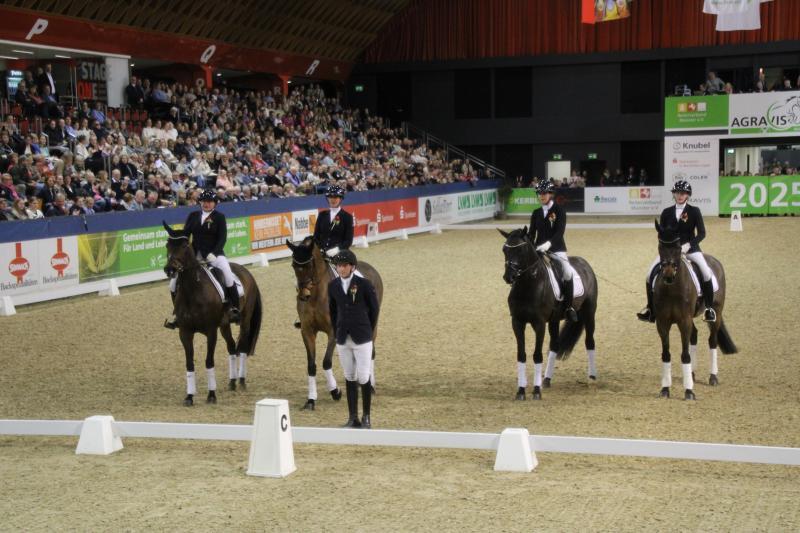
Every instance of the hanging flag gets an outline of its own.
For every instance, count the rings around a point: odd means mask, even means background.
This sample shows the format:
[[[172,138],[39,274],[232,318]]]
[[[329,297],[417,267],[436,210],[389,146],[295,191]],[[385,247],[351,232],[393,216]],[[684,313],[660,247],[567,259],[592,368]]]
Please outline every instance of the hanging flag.
[[[581,22],[587,24],[594,24],[598,22],[602,22],[626,18],[630,16],[630,5],[632,0],[582,0],[581,8]]]
[[[703,12],[709,14],[714,14],[717,16],[716,25],[716,31],[756,30],[761,28],[760,17],[760,4],[772,0],[704,0]]]

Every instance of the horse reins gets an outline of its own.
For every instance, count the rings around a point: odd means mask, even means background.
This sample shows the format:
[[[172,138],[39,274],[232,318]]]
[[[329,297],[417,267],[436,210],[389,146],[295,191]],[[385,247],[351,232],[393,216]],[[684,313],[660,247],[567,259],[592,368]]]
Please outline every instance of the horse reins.
[[[512,271],[513,275],[512,284],[516,282],[523,274],[529,271],[534,268],[537,264],[537,262],[534,262],[523,269],[521,269],[514,263],[510,261],[506,260],[505,263],[506,267]],[[510,245],[507,243],[504,244],[504,248],[514,248],[528,244],[527,245],[533,247],[532,243],[527,239],[523,239],[522,241],[514,245]]]

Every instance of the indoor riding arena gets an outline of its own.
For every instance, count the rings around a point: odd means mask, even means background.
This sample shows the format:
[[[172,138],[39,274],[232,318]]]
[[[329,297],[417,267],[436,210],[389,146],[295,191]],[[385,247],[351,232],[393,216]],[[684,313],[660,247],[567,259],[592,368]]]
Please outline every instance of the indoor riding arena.
[[[577,531],[798,531],[800,525],[800,408],[796,276],[800,202],[800,8],[789,0],[752,3],[564,0],[295,2],[293,6],[233,2],[223,13],[212,0],[126,7],[104,0],[93,11],[65,3],[17,1],[0,3],[0,64],[5,78],[0,129],[2,156],[0,243],[0,460],[2,531],[238,530],[251,531]],[[311,410],[307,352],[295,321],[324,294],[323,316],[330,316],[327,283],[343,260],[339,244],[379,272],[383,288],[374,346],[371,428],[341,428],[348,419],[345,371],[335,348],[332,369],[340,394],[336,400],[324,372],[325,332],[316,340],[316,397]],[[525,327],[525,370],[521,376],[508,293],[541,281],[545,292],[554,290],[543,265],[558,262],[560,226],[568,257],[585,259],[597,279],[593,369],[582,336],[539,389],[534,362],[535,329]],[[206,336],[195,334],[191,379],[181,339],[193,317],[218,317],[198,292],[180,291],[190,278],[209,290],[224,330],[238,299],[243,328],[261,328],[243,375],[220,334],[214,350],[216,397],[207,402]],[[678,300],[696,302],[693,389],[687,383],[678,324],[669,329],[670,373],[665,377],[660,334],[669,268],[690,287]],[[687,276],[697,247],[723,265],[713,308],[737,350],[711,358],[704,300]],[[260,291],[261,310],[251,319],[252,293],[232,298],[220,276],[218,293],[202,270],[220,264],[244,265]],[[646,278],[655,260],[653,323],[636,318],[647,302]],[[212,222],[226,225],[226,240],[210,254],[202,248]],[[354,311],[358,295],[345,285],[341,313]],[[352,233],[329,252],[335,231],[348,224],[352,214]],[[562,329],[570,325],[562,298],[553,312]],[[536,309],[548,302],[532,290],[523,305]],[[576,291],[574,304],[583,322],[585,296]],[[294,248],[313,241],[308,262]],[[176,260],[183,245],[191,247],[186,265]],[[175,308],[177,330],[163,327]],[[178,281],[174,306],[168,275]],[[549,362],[545,335],[542,373]]]

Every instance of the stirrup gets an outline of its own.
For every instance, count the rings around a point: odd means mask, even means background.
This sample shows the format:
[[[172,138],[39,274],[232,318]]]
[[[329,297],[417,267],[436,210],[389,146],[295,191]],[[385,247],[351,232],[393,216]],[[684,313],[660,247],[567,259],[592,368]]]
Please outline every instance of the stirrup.
[[[711,307],[709,307],[705,309],[703,320],[706,322],[715,322],[717,318],[715,310]]]
[[[642,321],[649,322],[654,322],[655,318],[654,314],[649,307],[645,307],[641,312],[637,313],[637,318]]]
[[[168,329],[176,329],[178,325],[177,321],[177,317],[173,314],[170,318],[166,319],[165,320],[163,326]]]

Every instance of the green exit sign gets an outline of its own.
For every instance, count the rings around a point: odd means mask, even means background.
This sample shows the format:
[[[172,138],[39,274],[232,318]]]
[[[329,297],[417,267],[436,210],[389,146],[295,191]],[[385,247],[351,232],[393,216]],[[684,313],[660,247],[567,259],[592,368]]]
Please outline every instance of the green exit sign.
[[[598,156],[598,154],[596,153],[588,153],[588,159],[591,160],[596,160]]]
[[[562,158],[562,154],[558,153],[554,154],[553,155],[553,160],[561,160]]]
[[[358,84],[354,86],[354,91],[357,92],[364,92],[364,85],[360,84]]]

